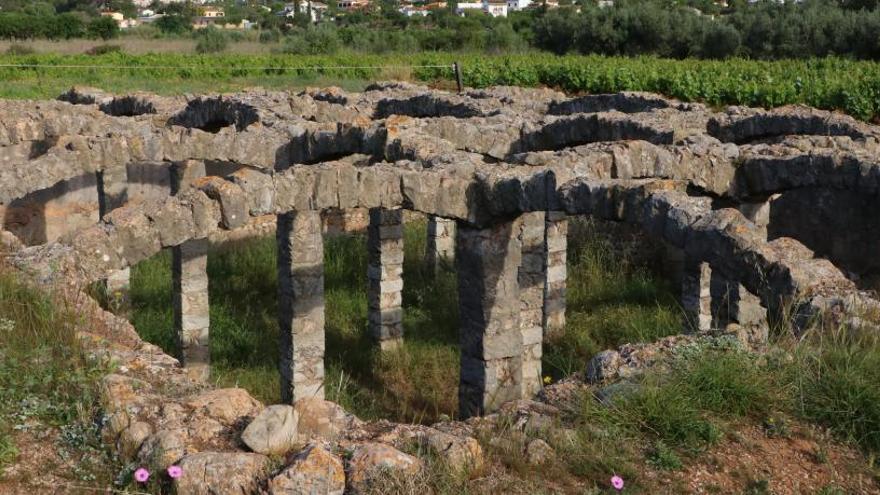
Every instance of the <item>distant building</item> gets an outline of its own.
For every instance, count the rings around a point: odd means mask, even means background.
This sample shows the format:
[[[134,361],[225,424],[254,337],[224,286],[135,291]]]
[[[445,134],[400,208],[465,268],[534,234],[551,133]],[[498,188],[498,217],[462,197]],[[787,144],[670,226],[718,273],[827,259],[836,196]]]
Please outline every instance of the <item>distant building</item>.
[[[507,17],[508,7],[507,0],[484,0],[481,2],[459,2],[456,7],[456,14],[464,16],[467,10],[478,10],[495,17]]]
[[[431,10],[426,6],[417,6],[410,5],[399,8],[399,12],[408,17],[420,16],[425,17],[429,15]]]
[[[114,20],[117,24],[120,29],[127,29],[139,25],[138,19],[126,19],[123,13],[119,12],[101,12],[100,16],[110,18]]]
[[[507,0],[508,11],[520,11],[525,9],[530,6],[534,2],[531,0]]]
[[[308,14],[310,17],[312,22],[316,23],[322,20],[326,15],[328,8],[327,4],[320,2],[314,1],[310,3],[306,0],[304,0],[299,3],[299,12],[302,14]],[[284,6],[284,8],[276,14],[283,17],[292,18],[296,16],[296,12],[297,4],[293,3],[289,3]]]
[[[337,3],[337,8],[340,10],[344,10],[348,11],[353,10],[359,10],[368,8],[370,5],[370,0],[338,0]]]
[[[218,18],[225,17],[225,12],[222,8],[214,7],[207,7],[201,10],[201,14],[202,13],[201,17],[210,18]]]

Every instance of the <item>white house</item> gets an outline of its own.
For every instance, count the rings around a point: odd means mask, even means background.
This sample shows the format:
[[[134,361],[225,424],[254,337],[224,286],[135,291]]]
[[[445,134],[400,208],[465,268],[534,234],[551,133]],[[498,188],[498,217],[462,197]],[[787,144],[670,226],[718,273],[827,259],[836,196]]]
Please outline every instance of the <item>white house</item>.
[[[494,17],[507,17],[508,7],[507,0],[484,0],[481,2],[459,2],[456,7],[456,14],[460,15],[464,15],[466,10],[479,10]]]
[[[534,2],[531,0],[507,0],[507,6],[509,11],[520,11],[525,9]]]
[[[308,0],[304,0],[299,3],[299,12],[302,14],[310,14],[311,20],[314,23],[318,22],[323,19],[326,14],[328,8],[325,3],[314,1],[309,4]],[[295,17],[297,8],[295,3],[288,3],[277,15],[289,18]]]

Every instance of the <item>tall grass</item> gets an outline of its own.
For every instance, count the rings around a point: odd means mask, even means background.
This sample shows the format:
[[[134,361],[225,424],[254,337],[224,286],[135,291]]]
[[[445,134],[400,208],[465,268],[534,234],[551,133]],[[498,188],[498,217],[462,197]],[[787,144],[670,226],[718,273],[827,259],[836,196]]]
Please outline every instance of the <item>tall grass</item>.
[[[626,343],[651,342],[665,336],[681,333],[682,318],[676,296],[669,282],[652,270],[653,253],[646,254],[644,239],[618,226],[580,218],[571,221],[568,255],[569,273],[567,284],[567,322],[564,333],[553,336],[544,349],[545,373],[558,378],[583,370],[589,359],[598,352]]]
[[[71,479],[94,481],[99,471],[110,471],[107,460],[98,454],[99,440],[93,423],[98,397],[97,383],[108,370],[105,364],[90,357],[76,336],[76,332],[84,322],[66,302],[55,298],[23,281],[17,273],[0,265],[0,474],[5,465],[15,462],[21,446],[16,443],[18,439],[28,437],[30,442],[46,437],[46,432],[57,429],[62,433],[58,445],[42,439],[45,448],[52,448],[61,456],[78,460],[78,467],[69,473]],[[55,466],[46,465],[41,467],[51,472]],[[105,472],[100,476],[109,477],[110,472]]]

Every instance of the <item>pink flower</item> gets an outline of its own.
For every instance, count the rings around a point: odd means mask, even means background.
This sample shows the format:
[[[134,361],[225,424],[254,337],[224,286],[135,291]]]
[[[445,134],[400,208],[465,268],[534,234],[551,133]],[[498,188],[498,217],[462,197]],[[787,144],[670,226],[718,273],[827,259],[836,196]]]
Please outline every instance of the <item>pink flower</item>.
[[[142,483],[146,482],[149,478],[150,474],[148,470],[144,468],[138,468],[134,473],[134,479],[138,482]]]
[[[167,468],[167,473],[172,479],[176,479],[181,477],[183,473],[182,468],[176,465],[172,465]]]
[[[624,480],[620,477],[616,475],[614,475],[611,479],[611,484],[613,488],[619,491],[623,489],[624,485]]]

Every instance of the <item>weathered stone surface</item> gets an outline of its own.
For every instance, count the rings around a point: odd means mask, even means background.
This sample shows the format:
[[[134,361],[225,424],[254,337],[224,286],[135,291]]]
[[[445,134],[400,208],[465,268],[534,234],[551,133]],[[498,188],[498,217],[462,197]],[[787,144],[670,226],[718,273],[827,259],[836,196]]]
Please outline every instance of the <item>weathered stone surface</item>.
[[[324,355],[324,287],[322,226],[320,216],[316,211],[302,211],[278,216],[277,238],[278,246],[278,275],[280,346],[281,397],[283,401],[293,403],[304,398],[314,398],[323,399]]]
[[[368,327],[371,334],[383,350],[391,349],[400,345],[403,337],[403,227],[403,216],[401,210],[371,209],[367,243],[368,257],[368,290],[367,294],[368,304]]]
[[[360,420],[346,411],[336,403],[318,398],[311,398],[307,397],[297,401],[294,406],[298,418],[297,429],[300,442],[304,443],[314,439],[328,441],[332,441],[336,439],[344,432],[360,425]]]
[[[246,390],[239,388],[226,388],[206,391],[186,401],[186,405],[194,414],[215,419],[226,424],[232,424],[244,418],[256,416],[263,408],[262,404],[251,396]]]
[[[145,440],[152,434],[152,428],[150,424],[145,422],[139,421],[132,424],[122,431],[117,442],[117,449],[119,454],[122,459],[131,459],[137,454]]]
[[[286,405],[272,405],[263,410],[245,429],[242,434],[242,441],[253,451],[261,454],[272,455],[278,455],[285,454],[296,445],[297,441],[298,414],[292,406]]]
[[[616,375],[620,365],[620,356],[618,352],[613,350],[605,350],[592,357],[587,366],[586,373],[587,382],[594,383],[600,382]]]
[[[310,445],[297,455],[290,464],[268,482],[269,493],[273,495],[311,495],[315,494],[340,495],[344,492],[346,479],[343,463],[339,458],[320,445]]]
[[[357,493],[367,487],[373,477],[381,473],[389,471],[408,474],[416,474],[422,467],[422,461],[417,458],[404,453],[388,445],[377,443],[366,443],[357,447],[348,463],[348,482],[353,492]]]
[[[263,476],[268,466],[269,459],[263,455],[250,453],[227,453],[204,452],[187,455],[178,463],[184,475],[174,481],[176,492],[181,495],[235,495],[256,492],[259,479]]]

